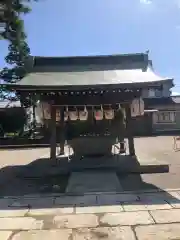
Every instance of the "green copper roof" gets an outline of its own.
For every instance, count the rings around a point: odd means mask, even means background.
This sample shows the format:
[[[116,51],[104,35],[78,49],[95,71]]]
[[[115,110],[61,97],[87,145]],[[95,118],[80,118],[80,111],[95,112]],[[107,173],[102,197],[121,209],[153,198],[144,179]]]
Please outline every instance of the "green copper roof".
[[[34,73],[30,73],[19,82],[18,85],[22,85],[27,86],[29,85],[34,86],[71,86],[86,86],[103,85],[128,84],[148,82],[158,82],[167,79],[158,76],[152,71],[149,70],[144,72],[140,69],[134,70],[114,70],[98,71],[64,72],[48,72]]]
[[[149,55],[140,53],[141,54],[125,54],[113,55],[91,56],[84,56],[62,57],[37,57],[39,56],[29,58],[29,65],[30,69],[29,70],[34,72],[59,71],[68,71],[89,70],[102,70],[125,69],[146,68],[147,66],[148,60],[148,56]]]
[[[153,82],[157,82],[163,80],[167,80],[156,75],[151,71],[147,69],[149,60],[147,54],[128,54],[126,55],[95,56],[75,57],[30,57],[27,63],[27,66],[29,70],[29,74],[16,84],[15,83],[16,88],[20,87],[21,88],[23,87],[27,89],[33,87],[44,88],[59,88],[57,89],[65,88],[89,86],[113,85],[130,84],[144,83]]]

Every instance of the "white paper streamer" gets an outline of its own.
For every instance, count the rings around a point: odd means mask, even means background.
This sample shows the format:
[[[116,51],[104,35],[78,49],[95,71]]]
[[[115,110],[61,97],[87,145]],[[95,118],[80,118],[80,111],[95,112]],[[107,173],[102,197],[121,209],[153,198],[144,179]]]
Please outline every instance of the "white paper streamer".
[[[133,117],[140,116],[144,115],[144,102],[142,98],[138,99],[137,98],[133,100],[131,106],[131,116]]]
[[[97,121],[102,120],[103,120],[103,109],[101,105],[101,109],[97,110],[94,110],[94,116]]]
[[[88,118],[88,112],[86,106],[85,106],[83,111],[79,111],[79,119],[82,121],[86,121]]]
[[[77,108],[76,110],[70,111],[68,112],[69,118],[71,121],[76,121],[78,118],[78,113]]]
[[[43,118],[47,120],[51,119],[51,113],[50,104],[46,102],[42,102],[41,104],[43,113]]]
[[[105,119],[110,120],[112,120],[114,117],[114,110],[112,109],[107,109],[109,110],[104,110]]]
[[[67,121],[69,116],[68,107],[69,106],[66,106],[66,110],[64,112],[64,121]]]
[[[61,117],[60,116],[60,109],[56,109],[56,121],[60,121]]]

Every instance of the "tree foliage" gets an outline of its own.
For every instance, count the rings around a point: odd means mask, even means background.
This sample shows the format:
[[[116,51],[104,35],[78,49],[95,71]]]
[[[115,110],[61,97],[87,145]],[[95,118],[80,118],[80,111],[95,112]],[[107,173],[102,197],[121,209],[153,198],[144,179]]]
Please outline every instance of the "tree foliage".
[[[5,108],[4,111],[0,111],[0,124],[1,128],[0,129],[4,129],[3,130],[4,133],[9,132],[15,132],[21,130],[26,123],[28,117],[24,108],[14,107],[10,107],[12,108]],[[12,120],[13,118],[13,122]]]
[[[23,14],[28,14],[31,10],[27,4],[32,0],[0,0],[0,24],[4,24],[4,28],[1,32],[1,38],[7,40],[9,43],[8,54],[5,58],[6,62],[10,67],[5,67],[0,73],[0,78],[4,80],[4,82],[13,83],[18,81],[25,76],[26,72],[25,65],[25,61],[30,53],[30,49],[26,41],[26,36],[24,28],[24,21],[21,19]],[[0,95],[1,93],[1,97],[5,91],[1,86]]]

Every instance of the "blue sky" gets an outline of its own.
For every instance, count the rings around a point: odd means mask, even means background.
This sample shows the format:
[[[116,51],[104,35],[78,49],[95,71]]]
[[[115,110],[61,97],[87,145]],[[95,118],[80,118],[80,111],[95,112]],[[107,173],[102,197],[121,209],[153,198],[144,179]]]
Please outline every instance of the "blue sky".
[[[25,17],[25,25],[28,36],[28,41],[32,55],[53,56],[80,55],[132,53],[150,51],[150,57],[153,61],[155,71],[164,77],[174,77],[176,86],[173,91],[180,93],[180,0],[64,0],[39,0],[39,3],[32,3],[32,12]],[[4,41],[0,41],[0,68],[4,67],[4,57],[7,52],[7,43]]]

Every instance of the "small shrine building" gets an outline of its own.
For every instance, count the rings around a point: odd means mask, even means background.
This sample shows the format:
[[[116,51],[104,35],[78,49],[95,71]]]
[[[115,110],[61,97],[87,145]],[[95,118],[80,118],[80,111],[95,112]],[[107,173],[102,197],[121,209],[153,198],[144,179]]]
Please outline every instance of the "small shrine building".
[[[48,122],[51,134],[50,141],[50,158],[55,161],[56,157],[57,134],[61,135],[60,140],[67,140],[76,153],[77,146],[79,143],[78,154],[85,155],[85,149],[89,148],[92,153],[94,148],[98,151],[107,153],[114,143],[116,138],[124,139],[126,136],[128,140],[129,155],[135,156],[134,138],[132,132],[133,126],[131,117],[144,114],[144,106],[142,98],[142,90],[149,88],[161,89],[163,84],[167,79],[160,78],[148,69],[149,60],[147,53],[138,53],[136,54],[115,55],[72,57],[29,57],[27,64],[28,74],[20,81],[14,84],[8,86],[11,90],[15,91],[22,96],[39,99],[42,109],[41,113],[44,122]],[[61,133],[57,131],[58,124],[60,125]],[[122,116],[118,119],[118,113]]]

